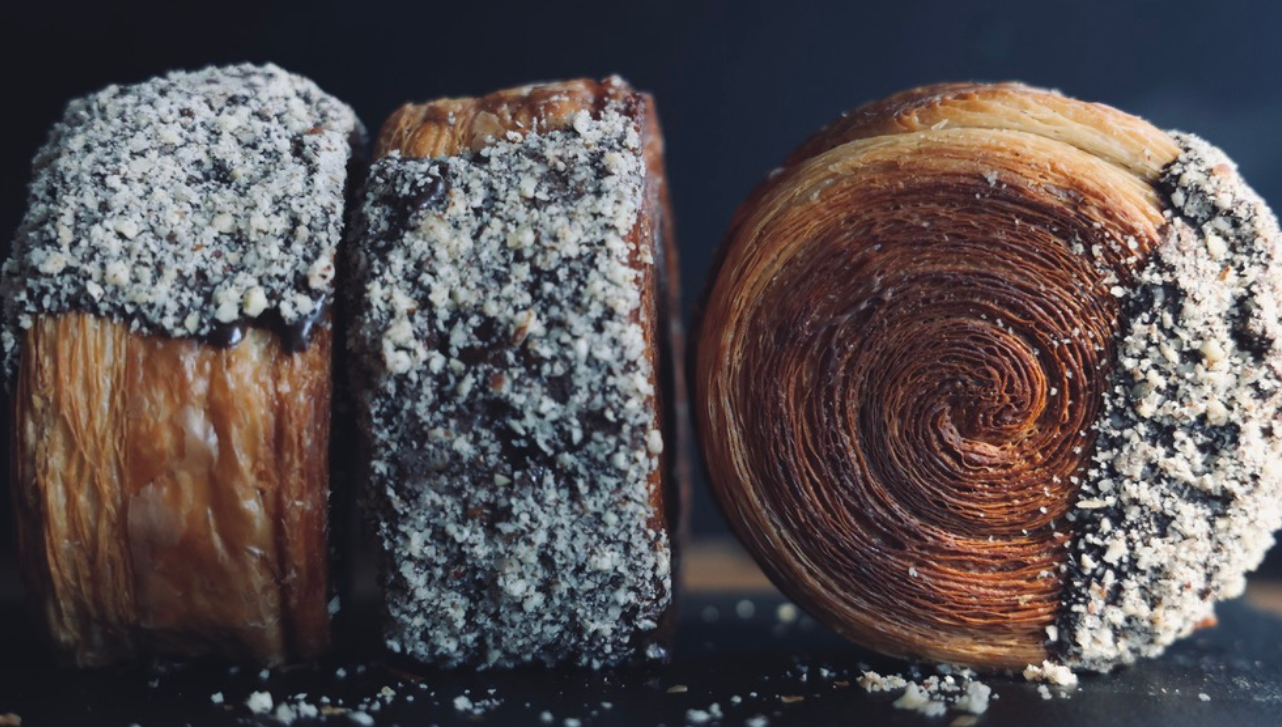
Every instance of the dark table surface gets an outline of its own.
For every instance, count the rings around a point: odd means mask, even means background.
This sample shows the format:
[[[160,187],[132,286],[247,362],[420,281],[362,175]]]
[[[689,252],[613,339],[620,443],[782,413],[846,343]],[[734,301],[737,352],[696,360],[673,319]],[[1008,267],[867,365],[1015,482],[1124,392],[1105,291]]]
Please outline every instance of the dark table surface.
[[[316,717],[299,717],[294,724],[461,725],[737,725],[1102,725],[1278,725],[1282,711],[1282,617],[1240,601],[1220,607],[1220,624],[1173,647],[1165,656],[1107,676],[1084,675],[1078,688],[1051,687],[1049,700],[1020,676],[983,676],[997,697],[977,722],[954,710],[939,719],[893,708],[894,695],[866,693],[855,683],[864,669],[907,674],[911,666],[855,648],[803,614],[795,614],[777,593],[757,588],[751,591],[699,590],[684,597],[675,659],[668,665],[600,672],[534,669],[484,672],[410,672],[382,658],[373,647],[376,625],[369,604],[356,604],[340,652],[320,664],[268,672],[205,663],[85,673],[59,670],[48,663],[15,598],[0,603],[0,713],[19,716],[23,727],[47,725],[196,725],[281,724],[269,715],[255,715],[245,703],[253,692],[266,692],[301,715],[315,707]]]

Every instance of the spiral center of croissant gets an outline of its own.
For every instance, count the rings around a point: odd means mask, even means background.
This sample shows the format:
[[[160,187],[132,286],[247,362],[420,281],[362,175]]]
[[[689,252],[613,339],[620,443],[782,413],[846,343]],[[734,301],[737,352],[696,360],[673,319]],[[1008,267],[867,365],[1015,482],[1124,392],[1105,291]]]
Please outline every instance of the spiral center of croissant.
[[[913,484],[903,489],[899,497],[912,504],[915,518],[950,528],[973,528],[976,522],[986,529],[1017,530],[1026,526],[1031,515],[1025,509],[1045,495],[1039,491],[1022,493],[1025,507],[1009,513],[991,505],[1028,486],[1028,469],[1039,465],[1036,453],[1054,424],[1048,421],[1048,378],[1063,379],[1045,368],[1029,341],[994,325],[977,325],[967,318],[896,320],[884,335],[899,340],[886,342],[895,347],[887,356],[875,351],[863,361],[851,361],[853,367],[864,370],[864,385],[849,393],[851,402],[863,413],[852,425],[863,434],[861,448],[880,455],[869,458],[866,481],[894,488],[896,482]]]
[[[739,512],[754,550],[789,554],[767,561],[779,581],[807,603],[821,598],[833,624],[874,649],[959,661],[1038,662],[1046,654],[1047,631],[1059,607],[1067,532],[1056,529],[1073,500],[1077,478],[1091,454],[1092,431],[1109,371],[1119,306],[1111,290],[1157,239],[1154,217],[1116,215],[1117,206],[1142,209],[1145,202],[1130,174],[1075,149],[1015,132],[969,130],[952,134],[906,135],[846,144],[792,169],[779,199],[766,199],[739,232],[754,242],[726,259],[703,324],[727,333],[719,340],[730,365],[709,380],[724,398],[727,451],[742,479]],[[1036,162],[1045,145],[1081,164],[1072,170]]]
[[[962,213],[977,188],[960,180],[952,188],[915,195],[899,190],[893,210],[865,210],[863,217],[879,224],[848,226],[820,252],[798,254],[786,264],[757,300],[756,312],[774,328],[743,395],[770,403],[766,416],[752,418],[750,440],[771,443],[759,452],[763,467],[773,462],[790,486],[762,490],[775,511],[802,512],[820,529],[827,517],[841,516],[857,526],[841,529],[852,555],[874,548],[891,557],[875,564],[851,559],[852,571],[881,570],[861,586],[861,598],[874,599],[882,590],[889,608],[903,599],[932,600],[931,589],[904,578],[910,571],[943,581],[986,580],[985,589],[1010,589],[998,599],[1015,606],[1031,589],[1042,607],[1054,607],[1055,580],[1035,577],[1058,562],[1048,525],[1068,507],[1071,476],[1081,467],[1090,446],[1080,435],[1095,418],[1097,378],[1102,373],[1115,306],[1097,282],[1098,273],[1055,235],[1036,200],[1011,191],[1007,199],[990,199],[1028,221],[999,240],[969,235],[975,219]],[[968,563],[999,544],[1004,558],[973,568]],[[958,623],[984,615],[995,604],[981,604],[974,614],[935,614]],[[1023,582],[987,574],[1013,568],[1028,571]],[[844,199],[840,207],[852,214],[857,200]],[[880,207],[888,202],[874,198],[863,203]]]

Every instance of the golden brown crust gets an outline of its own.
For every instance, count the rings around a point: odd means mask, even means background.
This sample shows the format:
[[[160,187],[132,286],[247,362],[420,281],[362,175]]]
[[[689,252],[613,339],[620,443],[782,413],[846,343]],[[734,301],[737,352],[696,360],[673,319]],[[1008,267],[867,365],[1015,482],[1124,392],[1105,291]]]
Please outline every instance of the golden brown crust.
[[[1178,147],[1168,135],[1139,118],[1099,103],[1086,103],[1049,91],[1013,83],[994,84],[948,83],[912,89],[856,109],[810,138],[790,156],[788,164],[794,164],[850,141],[888,135],[952,129],[993,129],[1028,133],[1067,144],[1127,170],[1149,182],[1155,181],[1160,171],[1178,155]]]
[[[642,96],[623,84],[602,83],[587,78],[561,82],[502,90],[482,97],[441,99],[421,104],[406,104],[391,115],[383,125],[375,148],[375,159],[396,150],[409,158],[431,158],[457,155],[469,151],[478,151],[510,131],[529,133],[567,128],[578,111],[594,111],[613,98],[634,97],[638,102]]]
[[[251,328],[239,344],[230,348],[132,333],[122,324],[79,313],[38,317],[25,337],[15,392],[14,479],[19,545],[32,599],[58,650],[78,666],[97,666],[146,655],[192,656],[209,654],[270,664],[319,655],[328,645],[326,521],[332,337],[328,324],[320,327],[306,351],[290,355],[272,332]]]
[[[733,527],[778,585],[841,634],[885,653],[988,667],[1017,667],[1047,658],[1047,633],[1060,607],[1064,531],[1054,529],[1072,503],[1073,479],[1091,453],[1083,434],[1095,420],[1119,311],[1110,286],[1125,282],[1158,241],[1163,209],[1151,182],[1177,152],[1167,134],[1114,110],[1015,85],[952,84],[909,91],[857,110],[810,139],[740,208],[728,233],[704,308],[695,363],[696,415],[711,481]]]
[[[664,144],[658,116],[652,97],[643,93],[642,140],[647,169],[646,200],[642,218],[650,223],[651,229],[644,235],[652,241],[658,283],[654,317],[662,333],[646,335],[657,335],[661,359],[659,390],[667,395],[662,410],[663,439],[671,444],[665,452],[663,466],[670,481],[669,494],[676,501],[667,503],[668,525],[678,533],[673,539],[674,547],[683,540],[690,495],[690,467],[687,444],[690,440],[689,423],[689,406],[685,373],[685,340],[680,297],[680,269],[674,222],[664,161]]]

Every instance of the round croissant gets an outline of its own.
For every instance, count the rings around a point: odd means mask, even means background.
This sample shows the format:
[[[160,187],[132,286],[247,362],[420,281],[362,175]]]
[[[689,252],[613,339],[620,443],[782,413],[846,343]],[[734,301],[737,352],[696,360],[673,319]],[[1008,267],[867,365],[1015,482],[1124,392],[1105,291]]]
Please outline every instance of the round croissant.
[[[1211,617],[1214,601],[1237,595],[1282,520],[1282,433],[1273,427],[1282,399],[1282,355],[1275,301],[1282,297],[1277,222],[1219,151],[1194,136],[1165,132],[1117,110],[1014,84],[951,84],[911,90],[851,112],[804,143],[739,209],[720,251],[695,339],[696,417],[712,485],[734,530],[781,588],[840,634],[886,654],[1005,669],[1050,659],[1101,670],[1158,652]]]

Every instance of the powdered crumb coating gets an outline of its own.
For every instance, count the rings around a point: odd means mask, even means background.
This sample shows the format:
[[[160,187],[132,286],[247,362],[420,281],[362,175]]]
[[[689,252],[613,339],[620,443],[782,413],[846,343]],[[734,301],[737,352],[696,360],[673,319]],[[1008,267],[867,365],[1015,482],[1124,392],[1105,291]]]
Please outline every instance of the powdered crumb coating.
[[[411,160],[392,155],[373,164],[354,241],[355,318],[350,341],[358,371],[358,404],[370,454],[368,503],[383,549],[387,647],[419,660],[447,666],[573,663],[597,668],[638,655],[671,600],[670,548],[666,533],[656,527],[649,485],[664,445],[656,417],[655,378],[644,334],[641,280],[653,263],[644,244],[638,255],[624,238],[639,220],[645,170],[636,123],[610,104],[596,119],[582,111],[567,130],[509,136],[478,153],[436,160]]]
[[[1215,602],[1243,593],[1246,573],[1260,563],[1282,521],[1282,385],[1282,330],[1277,303],[1282,297],[1281,237],[1276,219],[1220,150],[1191,135],[1173,134],[1183,149],[1180,158],[1166,170],[1158,186],[1170,203],[1166,239],[1141,270],[1135,285],[1125,296],[1115,366],[1097,427],[1096,449],[1071,518],[1078,534],[1071,544],[1067,607],[1058,632],[1066,640],[1059,646],[1070,664],[1101,670],[1156,654],[1212,616]]]
[[[31,326],[33,315],[83,311],[128,323],[134,331],[174,337],[208,335],[219,325],[274,315],[288,325],[310,314],[333,292],[334,254],[342,235],[347,166],[354,138],[364,133],[352,111],[308,80],[271,66],[240,65],[171,74],[133,85],[112,86],[71,102],[34,160],[27,211],[2,274],[5,315],[3,342],[7,372],[15,370],[19,332]]]

